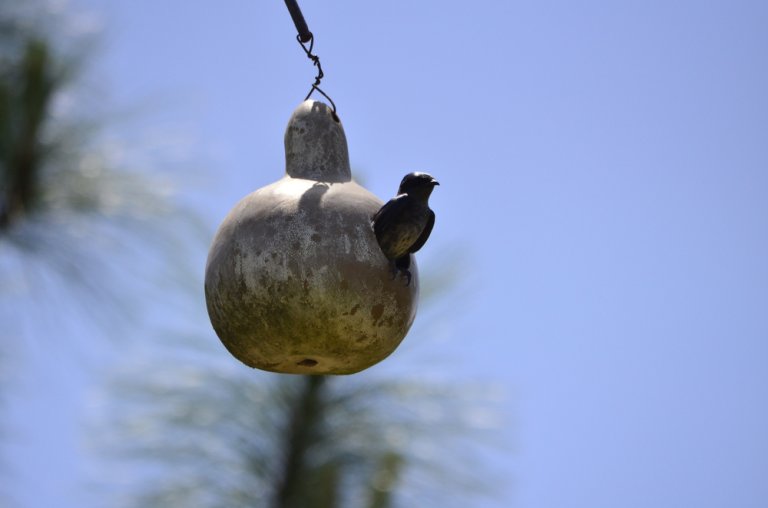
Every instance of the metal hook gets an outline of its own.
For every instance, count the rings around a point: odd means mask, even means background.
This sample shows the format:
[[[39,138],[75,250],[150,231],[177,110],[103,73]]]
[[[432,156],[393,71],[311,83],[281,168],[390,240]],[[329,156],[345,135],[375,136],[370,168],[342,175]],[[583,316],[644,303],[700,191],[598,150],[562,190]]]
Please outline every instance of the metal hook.
[[[305,44],[301,39],[301,35],[297,35],[297,40],[305,52],[307,56],[313,63],[313,65],[317,67],[318,71],[315,81],[312,85],[310,90],[304,100],[309,99],[313,92],[317,91],[330,102],[333,110],[334,117],[336,117],[336,106],[334,102],[319,86],[324,75],[320,61],[318,56],[313,54],[312,51],[314,43],[314,37],[310,32],[309,47],[308,49]]]
[[[314,37],[312,33],[309,29],[296,0],[285,0],[286,5],[292,18],[298,32],[297,40],[308,57],[318,69],[318,73],[312,86],[304,100],[308,100],[314,91],[318,92],[329,101],[332,107],[334,119],[338,121],[338,117],[336,113],[336,106],[334,102],[319,86],[324,75],[320,61],[318,56],[312,53],[314,42]],[[310,43],[308,49],[306,43]]]

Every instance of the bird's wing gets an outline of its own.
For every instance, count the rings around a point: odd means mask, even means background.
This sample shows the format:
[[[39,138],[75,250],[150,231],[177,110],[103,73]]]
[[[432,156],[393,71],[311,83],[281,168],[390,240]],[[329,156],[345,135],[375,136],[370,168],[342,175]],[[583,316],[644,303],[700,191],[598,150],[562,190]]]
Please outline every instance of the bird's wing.
[[[382,232],[388,229],[393,225],[392,223],[397,220],[401,212],[406,205],[407,199],[406,201],[407,195],[401,194],[391,199],[376,212],[372,219],[375,234],[378,238]]]
[[[413,253],[417,252],[426,242],[430,235],[434,225],[435,219],[435,215],[433,211],[429,209],[429,216],[428,221],[424,229],[421,234],[417,240],[410,249],[410,252]]]

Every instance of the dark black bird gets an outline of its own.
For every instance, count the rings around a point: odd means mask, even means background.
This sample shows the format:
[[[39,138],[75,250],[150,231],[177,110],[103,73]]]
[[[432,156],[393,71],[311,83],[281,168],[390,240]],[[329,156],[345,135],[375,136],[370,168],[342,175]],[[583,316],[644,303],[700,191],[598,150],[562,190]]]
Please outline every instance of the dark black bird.
[[[417,252],[425,243],[429,237],[434,225],[435,215],[428,205],[428,199],[434,187],[440,184],[430,174],[418,172],[406,174],[399,187],[398,194],[383,206],[372,218],[372,223],[377,240],[382,251],[386,257],[394,263],[394,273],[398,270],[407,277],[407,286],[411,280],[410,264],[411,254]]]

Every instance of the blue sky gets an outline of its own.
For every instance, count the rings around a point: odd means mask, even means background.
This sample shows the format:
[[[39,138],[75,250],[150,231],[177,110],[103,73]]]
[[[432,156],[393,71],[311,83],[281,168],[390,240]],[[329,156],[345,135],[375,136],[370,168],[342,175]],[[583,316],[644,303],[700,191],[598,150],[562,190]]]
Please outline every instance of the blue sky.
[[[514,448],[491,466],[511,483],[497,505],[531,508],[598,507],[765,507],[768,496],[768,188],[768,3],[756,1],[627,1],[325,2],[302,0],[301,4],[327,75],[322,86],[336,102],[348,139],[353,170],[382,199],[393,194],[404,172],[429,171],[442,182],[430,201],[438,217],[433,236],[419,256],[422,275],[440,267],[440,260],[462,251],[462,292],[443,305],[444,337],[435,344],[448,359],[439,368],[460,380],[491,380],[505,387],[504,411],[511,416],[503,433]],[[208,173],[203,212],[213,228],[241,196],[283,175],[282,133],[290,113],[307,92],[315,72],[294,39],[295,31],[282,1],[227,0],[219,2],[84,0],[105,24],[94,71],[112,104],[135,107],[145,118],[147,132],[175,132],[188,141],[195,159],[191,174]]]

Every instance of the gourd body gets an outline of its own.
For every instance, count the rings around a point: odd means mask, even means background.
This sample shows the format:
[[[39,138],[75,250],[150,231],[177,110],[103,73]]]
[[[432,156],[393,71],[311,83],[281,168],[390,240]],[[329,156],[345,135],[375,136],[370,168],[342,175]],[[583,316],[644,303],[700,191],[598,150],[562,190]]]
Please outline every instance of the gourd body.
[[[417,265],[412,261],[410,286],[394,275],[391,264],[382,253],[369,220],[382,205],[381,201],[351,179],[346,140],[343,129],[335,114],[324,103],[305,100],[292,116],[285,134],[286,176],[279,180],[248,195],[237,204],[219,227],[210,250],[206,270],[205,289],[208,312],[215,331],[229,352],[249,366],[275,372],[313,374],[349,374],[368,368],[391,354],[406,335],[415,317],[419,286]]]

